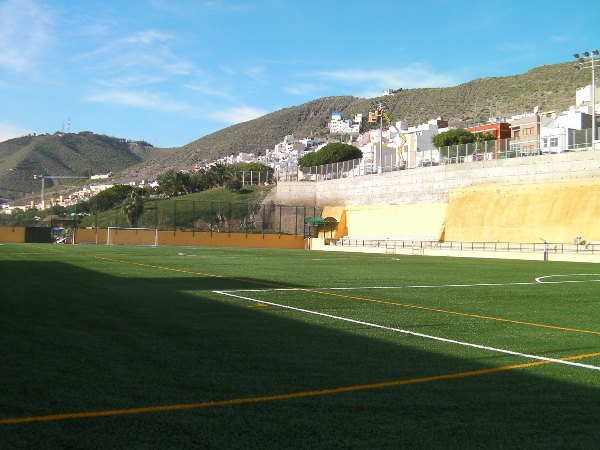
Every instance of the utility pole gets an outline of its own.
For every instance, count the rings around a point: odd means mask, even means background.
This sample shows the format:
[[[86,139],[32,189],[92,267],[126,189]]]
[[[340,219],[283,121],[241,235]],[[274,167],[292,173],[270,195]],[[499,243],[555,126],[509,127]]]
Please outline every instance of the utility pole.
[[[597,59],[600,55],[599,50],[595,50],[591,51],[586,51],[581,54],[577,53],[573,54],[580,64],[579,68],[591,68],[592,82],[592,91],[591,95],[592,111],[592,148],[595,148],[595,142],[597,139],[596,102],[596,84],[595,67]]]
[[[44,209],[44,195],[45,183],[45,179],[87,179],[90,177],[74,176],[66,176],[44,175],[34,175],[34,180],[41,179],[41,196],[40,209]]]

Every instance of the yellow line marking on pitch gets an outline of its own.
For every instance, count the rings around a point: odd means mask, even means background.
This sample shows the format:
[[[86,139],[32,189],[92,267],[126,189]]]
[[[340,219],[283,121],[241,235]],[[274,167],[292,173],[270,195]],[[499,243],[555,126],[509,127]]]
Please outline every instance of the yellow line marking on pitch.
[[[299,392],[267,396],[250,397],[216,401],[211,401],[192,403],[110,410],[59,414],[14,418],[0,419],[0,424],[17,424],[21,423],[55,421],[63,420],[125,415],[195,409],[212,407],[248,404],[295,399],[314,396],[320,396],[359,391],[438,381],[456,379],[488,374],[548,364],[552,361],[536,361],[521,364],[517,364],[478,370],[448,374],[376,383]],[[595,353],[585,354],[556,359],[567,361],[592,357],[600,356],[600,351]]]
[[[305,289],[300,289],[304,291],[338,297],[364,301],[408,308],[419,309],[429,311],[480,319],[490,320],[537,327],[582,333],[600,335],[599,331],[588,330],[529,322],[515,320],[498,317],[475,314],[442,309],[422,306],[375,299],[365,297],[353,296],[317,290]]]
[[[364,297],[354,296],[319,290],[304,288],[297,288],[301,291],[318,294],[382,304],[448,314],[472,318],[482,319],[543,328],[589,334],[600,335],[599,331],[581,329],[536,323],[503,318],[455,311],[442,309],[382,300]],[[201,272],[194,272],[185,270],[121,260],[103,257],[95,257],[98,259],[114,262],[170,271],[194,275],[199,275],[221,279],[226,279],[254,284],[280,288],[290,287],[288,286],[266,282],[232,277]]]
[[[237,278],[233,277],[202,272],[195,272],[186,270],[154,265],[147,264],[136,262],[127,261],[110,258],[96,256],[95,258],[98,259],[130,265],[163,270],[192,275],[199,275],[213,278],[231,280],[260,285],[280,288],[287,286],[261,281]]]

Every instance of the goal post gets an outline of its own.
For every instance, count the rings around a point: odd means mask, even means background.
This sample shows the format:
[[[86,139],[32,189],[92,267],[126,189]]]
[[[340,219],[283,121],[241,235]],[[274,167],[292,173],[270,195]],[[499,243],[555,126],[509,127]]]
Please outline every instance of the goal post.
[[[158,246],[158,228],[139,228],[117,227],[107,227],[107,238],[106,245],[137,245]]]

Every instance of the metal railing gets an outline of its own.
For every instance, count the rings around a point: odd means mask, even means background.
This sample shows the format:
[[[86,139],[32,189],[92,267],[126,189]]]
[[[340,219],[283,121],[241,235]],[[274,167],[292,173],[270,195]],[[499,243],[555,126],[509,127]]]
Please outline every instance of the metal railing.
[[[375,164],[371,159],[364,158],[312,167],[300,168],[293,170],[283,171],[278,174],[278,181],[311,181],[315,182],[375,174],[379,174],[409,169],[442,165],[467,163],[488,160],[517,158],[577,151],[584,151],[593,150],[591,134],[591,129],[571,130],[567,134],[558,135],[540,136],[533,139],[524,138],[495,140],[450,146],[417,152],[417,160],[413,167],[391,155],[383,156],[379,164]]]
[[[551,254],[600,254],[600,243],[587,242],[578,244],[554,243],[520,243],[498,242],[451,242],[453,241],[442,242],[431,240],[401,239],[348,237],[337,239],[327,239],[327,244],[335,246],[383,248],[383,249],[430,250],[482,251],[489,252],[525,252],[542,253],[546,251]]]

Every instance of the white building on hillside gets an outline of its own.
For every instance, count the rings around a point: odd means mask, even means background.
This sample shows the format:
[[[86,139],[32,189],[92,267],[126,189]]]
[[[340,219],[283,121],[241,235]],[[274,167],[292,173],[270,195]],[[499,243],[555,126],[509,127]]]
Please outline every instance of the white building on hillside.
[[[397,122],[396,125],[398,132],[404,135],[404,143],[402,146],[402,156],[408,168],[413,168],[420,165],[433,164],[440,164],[440,156],[439,151],[432,142],[432,137],[442,132],[448,131],[448,122],[440,117],[430,120],[426,123],[411,127],[406,127],[403,122]]]
[[[581,146],[586,146],[591,140],[592,116],[573,107],[571,107],[569,111],[556,113],[553,117],[540,117],[540,151],[543,153],[559,153],[564,151],[576,149]]]
[[[331,115],[331,119],[328,125],[328,127],[331,133],[359,133],[361,129],[363,114],[357,114],[353,120],[344,120],[341,112],[333,112]]]
[[[593,110],[592,105],[592,85],[589,85],[576,90],[576,102],[575,107],[580,111],[591,115]],[[600,110],[598,106],[600,101],[600,87],[596,87],[596,93],[595,97],[596,103],[596,113],[600,112]]]

